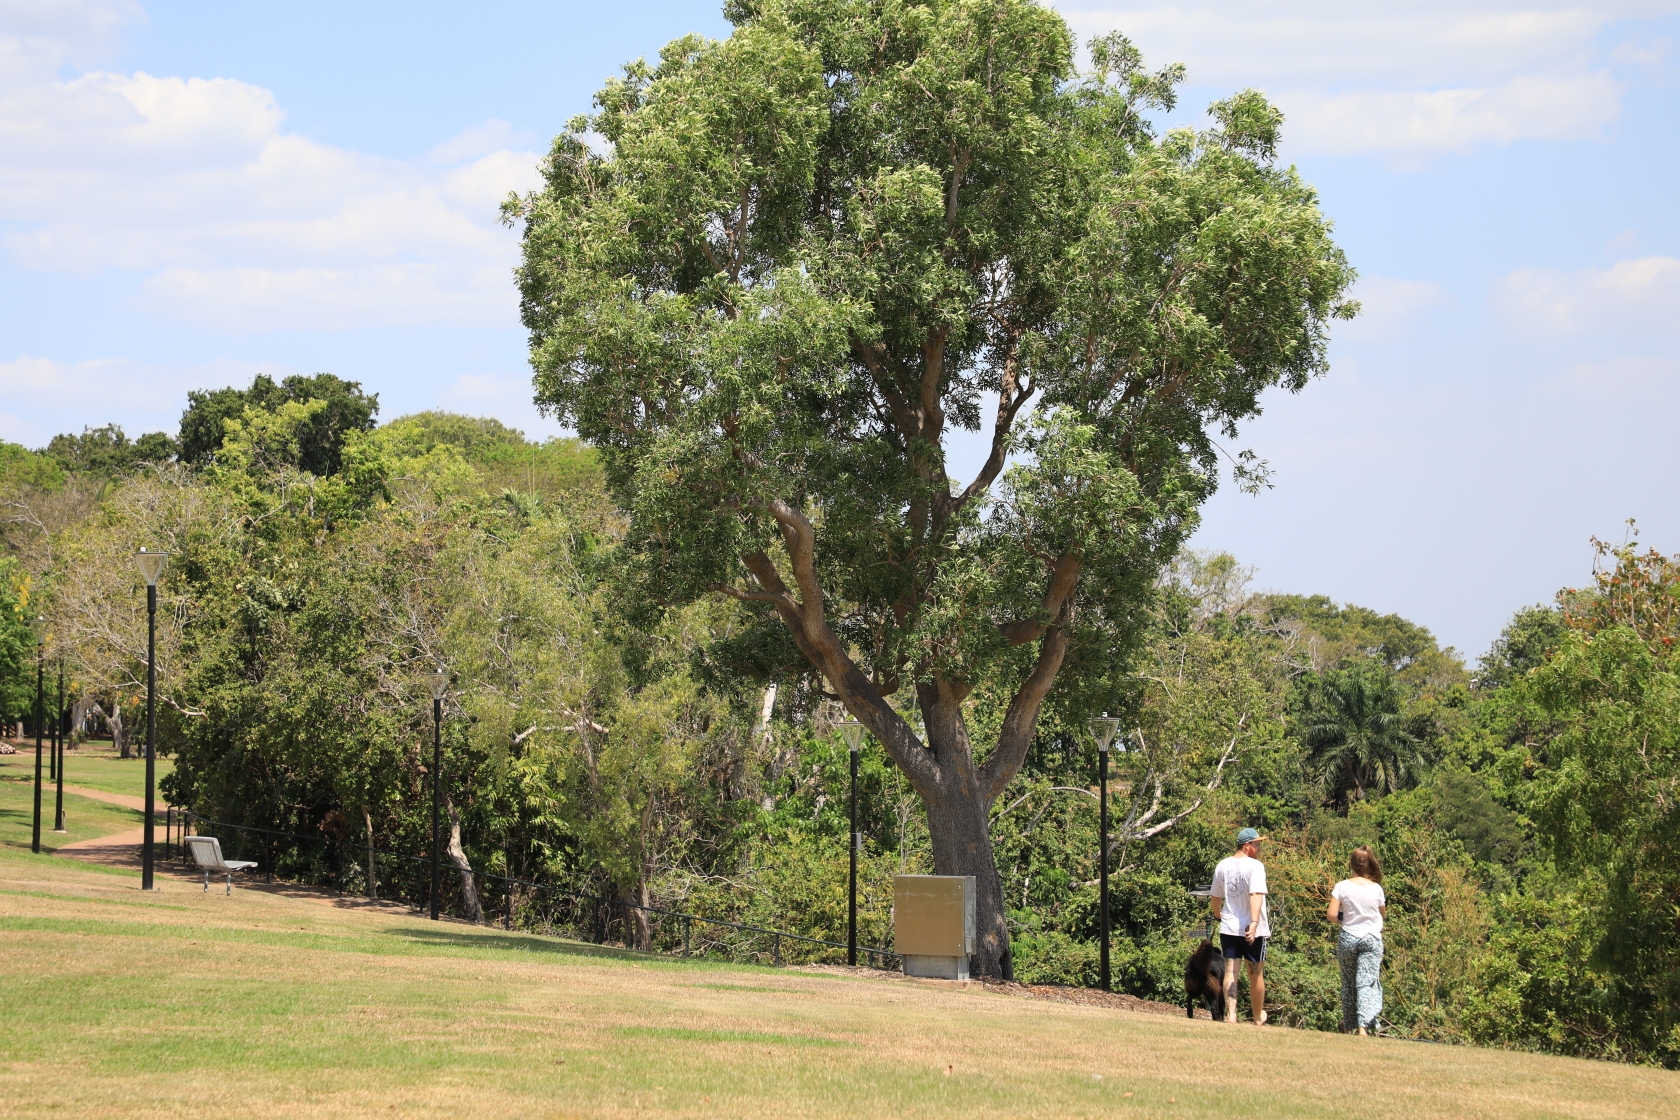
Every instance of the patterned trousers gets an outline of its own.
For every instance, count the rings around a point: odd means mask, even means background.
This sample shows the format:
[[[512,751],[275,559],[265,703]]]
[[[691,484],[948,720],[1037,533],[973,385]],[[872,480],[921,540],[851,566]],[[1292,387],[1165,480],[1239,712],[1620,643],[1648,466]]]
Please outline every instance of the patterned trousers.
[[[1362,1026],[1371,1031],[1375,1030],[1383,1004],[1380,969],[1385,947],[1380,935],[1354,937],[1344,932],[1338,935],[1336,953],[1340,967],[1341,981],[1342,1030],[1351,1032]]]

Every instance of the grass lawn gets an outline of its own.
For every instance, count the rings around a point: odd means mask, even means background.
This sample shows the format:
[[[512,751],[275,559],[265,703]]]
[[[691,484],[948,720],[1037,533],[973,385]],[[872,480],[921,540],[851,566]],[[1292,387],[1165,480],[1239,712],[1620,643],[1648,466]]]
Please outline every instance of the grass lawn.
[[[65,784],[108,792],[144,797],[145,759],[121,759],[109,741],[91,741],[66,750]],[[15,743],[17,755],[0,755],[0,780],[23,779],[32,782],[34,771],[34,746],[32,738],[26,743]],[[159,758],[155,763],[156,778],[159,782],[172,771],[173,761]],[[43,783],[49,771],[50,743],[43,750]]]
[[[53,832],[56,790],[43,782],[42,797],[42,855],[38,859],[48,859],[47,853],[67,843],[134,830],[143,826],[143,813],[67,793],[64,800],[67,834]],[[3,780],[0,784],[0,851],[17,852],[28,855],[31,843],[33,812],[33,781]],[[162,829],[158,828],[157,841],[162,842]]]
[[[779,1117],[1350,1117],[1674,1117],[1680,1074],[1541,1056],[1218,1024],[1009,997],[924,983],[659,959],[244,888],[229,898],[165,876],[158,893],[142,896],[132,881],[0,847],[0,1110],[9,1116],[436,1117],[726,1116]]]

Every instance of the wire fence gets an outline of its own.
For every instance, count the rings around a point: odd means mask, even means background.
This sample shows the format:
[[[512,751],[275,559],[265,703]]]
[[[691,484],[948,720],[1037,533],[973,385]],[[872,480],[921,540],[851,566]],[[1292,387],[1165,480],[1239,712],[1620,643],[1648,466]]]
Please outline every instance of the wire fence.
[[[508,929],[593,943],[632,946],[644,939],[651,952],[773,965],[843,962],[846,943],[628,901],[618,897],[508,876],[471,871],[484,922]],[[336,839],[212,820],[178,807],[167,808],[163,857],[185,863],[190,860],[183,841],[187,834],[216,836],[226,859],[253,861],[264,882],[281,881],[334,889],[339,893],[401,903],[420,913],[431,908],[432,859]],[[461,886],[462,873],[451,859],[439,860],[439,912],[460,918],[468,910]],[[884,947],[857,946],[862,960],[890,969],[900,956]]]

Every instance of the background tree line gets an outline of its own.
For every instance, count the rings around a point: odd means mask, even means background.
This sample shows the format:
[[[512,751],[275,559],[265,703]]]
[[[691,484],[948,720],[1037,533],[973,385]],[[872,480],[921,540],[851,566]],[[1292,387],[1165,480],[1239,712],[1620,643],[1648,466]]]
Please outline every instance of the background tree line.
[[[565,928],[577,918],[546,893],[484,885],[485,873],[551,884],[571,895],[694,912],[833,940],[844,929],[846,755],[832,727],[841,714],[807,673],[743,677],[730,642],[747,632],[736,603],[716,600],[669,613],[656,631],[626,623],[622,517],[606,498],[592,451],[572,440],[534,444],[496,422],[436,413],[342,426],[331,436],[337,471],[321,476],[301,466],[320,398],[246,405],[198,466],[168,458],[112,469],[4,447],[7,525],[0,692],[14,721],[32,704],[32,641],[22,620],[38,610],[49,618],[49,656],[65,656],[79,704],[131,728],[142,699],[144,612],[130,553],[141,543],[173,551],[160,611],[161,747],[177,761],[169,796],[209,818],[322,838],[281,852],[281,873],[327,881],[329,850],[346,850],[350,889],[373,891],[361,847],[424,854],[428,843],[429,698],[418,678],[440,664],[454,673],[444,738],[448,825],[457,862],[446,905],[464,916],[485,907],[533,928]],[[1134,655],[1110,672],[1130,731],[1113,767],[1115,971],[1125,991],[1169,1000],[1204,908],[1191,896],[1243,822],[1268,830],[1280,915],[1271,972],[1277,1013],[1305,1027],[1333,1028],[1337,985],[1321,906],[1354,843],[1373,843],[1390,869],[1389,1018],[1409,1035],[1675,1064],[1677,963],[1668,932],[1677,912],[1674,641],[1680,628],[1675,562],[1656,553],[1603,546],[1594,582],[1519,614],[1472,671],[1415,623],[1321,598],[1250,592],[1247,572],[1229,556],[1182,555],[1157,584]],[[1022,981],[1095,983],[1097,765],[1076,695],[1054,706],[990,822]],[[891,875],[932,867],[925,817],[902,772],[871,742],[862,763],[864,943],[890,948]],[[608,934],[644,948],[672,936],[640,910],[615,907]],[[974,703],[975,726],[1000,717]]]

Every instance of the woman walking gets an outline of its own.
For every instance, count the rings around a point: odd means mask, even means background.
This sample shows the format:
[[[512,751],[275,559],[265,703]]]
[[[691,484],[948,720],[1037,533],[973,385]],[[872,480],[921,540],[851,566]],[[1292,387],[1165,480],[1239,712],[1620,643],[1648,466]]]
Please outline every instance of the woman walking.
[[[1351,877],[1335,884],[1327,912],[1328,920],[1341,926],[1336,948],[1341,977],[1342,1030],[1363,1036],[1374,1032],[1382,1007],[1380,968],[1384,950],[1382,932],[1387,909],[1380,864],[1369,848],[1363,845],[1353,851],[1350,860]]]

